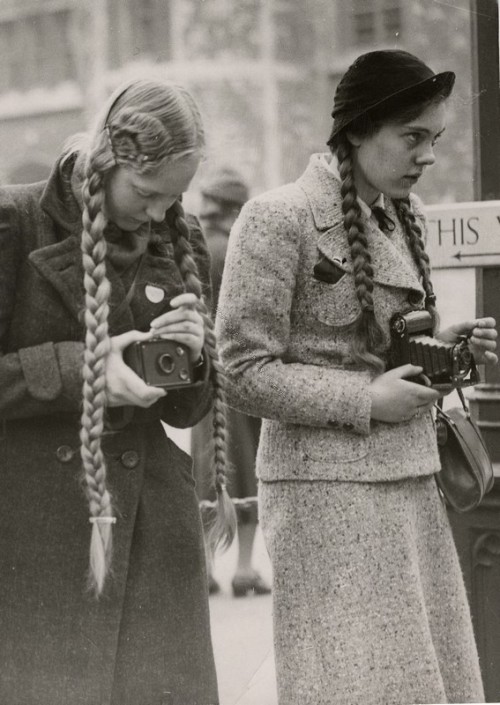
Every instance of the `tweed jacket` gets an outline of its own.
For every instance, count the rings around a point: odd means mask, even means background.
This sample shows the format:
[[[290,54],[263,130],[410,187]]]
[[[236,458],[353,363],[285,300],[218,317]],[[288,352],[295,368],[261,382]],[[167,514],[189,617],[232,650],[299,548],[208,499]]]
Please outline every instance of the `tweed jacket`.
[[[208,374],[192,388],[172,392],[148,409],[134,408],[132,420],[126,426],[120,408],[108,410],[110,422],[103,435],[103,448],[117,521],[113,533],[113,573],[106,585],[105,594],[97,601],[86,589],[91,526],[88,519],[88,505],[81,486],[82,467],[79,450],[79,421],[82,406],[83,278],[81,249],[81,214],[72,193],[68,174],[57,164],[48,182],[0,189],[0,428],[0,622],[3,628],[0,643],[0,703],[26,705],[164,705],[214,705],[218,700],[210,637],[206,578],[200,518],[189,457],[166,436],[160,420],[177,427],[193,426],[211,408],[212,390]],[[112,286],[109,321],[110,336],[146,327],[172,297],[183,291],[182,279],[171,255],[150,250],[145,255],[131,300],[125,300],[126,287],[109,261],[106,270]],[[194,218],[188,218],[192,244],[206,293],[209,289],[209,259],[203,236]],[[144,292],[148,283],[165,290],[163,303],[150,302]],[[170,236],[165,222],[156,226],[167,246]]]
[[[305,172],[297,181],[259,196],[245,205],[231,233],[219,302],[217,324],[222,362],[228,377],[228,402],[249,414],[264,417],[256,472],[262,480],[302,480],[383,481],[434,473],[440,469],[432,417],[428,411],[405,423],[391,424],[371,420],[370,372],[353,363],[349,350],[353,323],[361,312],[354,285],[350,253],[343,222],[339,181],[329,169],[324,155],[313,155]],[[373,296],[376,315],[389,340],[389,321],[394,313],[423,307],[424,291],[392,203],[385,208],[397,226],[388,237],[368,218],[365,225],[375,278]],[[345,274],[334,284],[316,280],[313,275],[314,266],[322,255],[335,262]],[[412,195],[412,207],[423,229],[425,224],[420,201]]]

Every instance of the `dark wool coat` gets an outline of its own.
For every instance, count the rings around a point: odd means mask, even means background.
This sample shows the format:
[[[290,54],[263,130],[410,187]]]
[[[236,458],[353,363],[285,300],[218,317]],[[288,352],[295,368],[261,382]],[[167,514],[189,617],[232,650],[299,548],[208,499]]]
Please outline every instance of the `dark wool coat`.
[[[71,191],[69,174],[58,165],[47,183],[9,187],[0,191],[0,417],[3,421],[0,462],[0,703],[6,705],[210,705],[218,702],[210,634],[204,557],[200,520],[189,458],[166,436],[160,420],[176,427],[190,427],[210,409],[212,392],[207,370],[194,388],[172,392],[149,410],[134,409],[132,421],[120,428],[120,410],[109,410],[112,421],[103,442],[118,520],[114,528],[113,574],[99,602],[85,590],[91,528],[81,481],[79,442],[81,387],[83,280],[80,246],[81,215]],[[112,288],[109,323],[111,336],[133,329],[147,329],[151,320],[162,311],[162,304],[150,303],[143,292],[147,283],[166,289],[165,302],[184,289],[172,257],[148,251],[130,304],[125,303],[125,287],[110,262],[107,269]],[[199,227],[191,217],[191,239],[206,291],[209,286],[208,255]],[[167,225],[156,226],[166,243],[170,239]]]

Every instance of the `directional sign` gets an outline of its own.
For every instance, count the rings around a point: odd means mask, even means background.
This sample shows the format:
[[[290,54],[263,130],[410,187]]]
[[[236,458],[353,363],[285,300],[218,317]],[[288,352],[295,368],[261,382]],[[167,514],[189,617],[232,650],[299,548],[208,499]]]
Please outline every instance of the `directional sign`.
[[[440,268],[469,267],[500,265],[500,200],[490,201],[458,203],[428,206],[425,209],[428,220],[428,235],[426,249],[429,255],[433,269]]]

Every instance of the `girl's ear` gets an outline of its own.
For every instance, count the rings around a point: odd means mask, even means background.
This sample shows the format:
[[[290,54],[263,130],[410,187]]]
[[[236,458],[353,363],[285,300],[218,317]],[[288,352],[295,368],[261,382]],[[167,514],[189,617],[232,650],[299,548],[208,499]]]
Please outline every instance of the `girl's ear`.
[[[349,131],[346,131],[346,136],[348,140],[353,147],[357,147],[361,146],[362,138]]]

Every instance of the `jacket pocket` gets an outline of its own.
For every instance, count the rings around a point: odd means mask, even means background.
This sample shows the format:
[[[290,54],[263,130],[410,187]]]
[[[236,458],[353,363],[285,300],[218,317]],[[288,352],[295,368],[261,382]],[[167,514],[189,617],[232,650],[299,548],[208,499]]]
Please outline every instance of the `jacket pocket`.
[[[366,437],[358,434],[319,427],[312,427],[298,426],[298,433],[300,446],[305,460],[311,460],[334,465],[340,463],[357,461],[367,456],[368,450],[368,442]]]
[[[329,326],[346,326],[354,322],[359,315],[360,309],[356,294],[353,275],[347,271],[336,284],[332,284],[319,281],[311,278],[308,295],[310,299],[311,312],[316,319]]]

